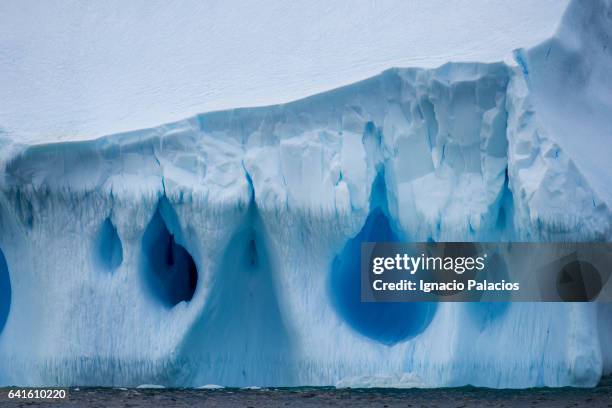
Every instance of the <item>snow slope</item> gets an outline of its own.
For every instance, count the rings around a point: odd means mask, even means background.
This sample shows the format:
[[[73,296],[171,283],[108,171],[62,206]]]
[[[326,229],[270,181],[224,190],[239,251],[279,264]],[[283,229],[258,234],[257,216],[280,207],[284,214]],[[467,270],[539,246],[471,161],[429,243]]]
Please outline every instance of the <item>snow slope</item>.
[[[0,306],[0,384],[39,385],[130,385],[199,386],[214,384],[233,386],[306,385],[371,386],[456,386],[468,384],[494,387],[591,386],[612,369],[610,306],[594,304],[361,304],[354,260],[360,243],[367,240],[450,241],[459,240],[608,241],[612,239],[609,174],[605,159],[611,133],[604,118],[611,108],[612,82],[608,81],[612,1],[572,2],[556,35],[548,42],[516,52],[516,62],[448,63],[436,68],[391,69],[366,80],[286,104],[206,113],[163,125],[81,141],[28,145],[10,144],[3,149],[0,203],[0,299],[11,299]],[[571,130],[590,118],[578,136]]]
[[[0,2],[0,127],[20,141],[38,142],[82,139],[158,125],[206,111],[283,103],[364,79],[393,66],[435,67],[449,61],[499,61],[517,47],[533,45],[550,36],[567,4],[567,0],[517,1],[457,0],[448,6],[444,0],[429,1],[365,0],[356,3],[352,1],[246,2],[240,0],[226,1],[111,1],[93,3],[56,0],[47,2],[26,0]]]
[[[612,144],[610,138],[612,134],[612,94],[609,89],[612,82],[612,34],[607,25],[610,20],[610,8],[603,9],[581,7],[578,3],[573,3],[567,14],[563,25],[557,35],[534,48],[521,54],[520,58],[527,73],[526,78],[533,98],[534,110],[537,110],[546,133],[552,134],[561,147],[572,157],[576,165],[597,191],[600,197],[608,203],[612,202],[612,191],[609,187],[609,176],[612,172]]]

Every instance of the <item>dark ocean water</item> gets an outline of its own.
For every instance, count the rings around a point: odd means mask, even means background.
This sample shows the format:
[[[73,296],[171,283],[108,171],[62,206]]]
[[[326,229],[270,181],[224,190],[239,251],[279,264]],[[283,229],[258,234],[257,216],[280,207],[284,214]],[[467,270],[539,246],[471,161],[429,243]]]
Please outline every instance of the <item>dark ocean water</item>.
[[[441,389],[359,389],[309,388],[273,389],[234,389],[230,388],[215,390],[175,389],[123,389],[101,388],[66,388],[67,395],[66,399],[47,400],[7,398],[10,388],[0,389],[0,407],[33,407],[42,406],[65,407],[242,407],[353,407],[465,407],[574,407],[578,406],[599,407],[612,407],[612,384],[603,384],[591,389],[562,388],[558,389],[542,388],[522,390],[497,390],[469,387]]]

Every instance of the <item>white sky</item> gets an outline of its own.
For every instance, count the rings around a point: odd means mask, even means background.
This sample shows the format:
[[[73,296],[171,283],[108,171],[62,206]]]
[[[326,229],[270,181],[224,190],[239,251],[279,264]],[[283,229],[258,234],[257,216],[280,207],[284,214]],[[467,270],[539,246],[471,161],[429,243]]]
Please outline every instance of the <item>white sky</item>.
[[[436,66],[448,61],[502,61],[514,48],[533,45],[554,33],[568,0],[486,0],[352,1],[348,0],[278,1],[257,2],[248,0],[171,1],[145,0],[73,1],[5,0],[0,3],[0,128],[22,141],[81,139],[157,125],[206,111],[286,102],[372,76],[389,67]]]

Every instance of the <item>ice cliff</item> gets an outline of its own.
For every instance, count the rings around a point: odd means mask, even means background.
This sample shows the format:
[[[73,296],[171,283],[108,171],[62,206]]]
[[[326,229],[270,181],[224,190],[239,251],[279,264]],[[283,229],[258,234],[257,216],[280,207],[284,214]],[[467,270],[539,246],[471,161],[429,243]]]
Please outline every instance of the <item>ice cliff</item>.
[[[360,304],[358,260],[359,243],[366,240],[607,241],[612,240],[611,132],[612,128],[612,1],[572,2],[556,35],[535,48],[518,50],[513,61],[494,63],[449,63],[435,69],[391,69],[371,79],[283,105],[207,113],[154,128],[107,136],[89,141],[26,145],[5,134],[1,138],[0,229],[0,385],[117,385],[162,384],[168,386],[234,385],[443,386],[474,385],[495,387],[594,386],[602,374],[612,371],[612,308],[595,304],[427,304]]]

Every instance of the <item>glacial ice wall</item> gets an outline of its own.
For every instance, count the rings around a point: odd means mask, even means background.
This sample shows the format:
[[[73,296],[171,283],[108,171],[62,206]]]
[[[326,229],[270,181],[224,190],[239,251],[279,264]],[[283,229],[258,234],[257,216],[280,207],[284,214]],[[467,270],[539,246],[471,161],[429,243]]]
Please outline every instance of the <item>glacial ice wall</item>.
[[[609,168],[611,125],[605,118],[612,108],[611,51],[612,4],[608,1],[576,2],[572,4],[556,37],[533,49],[516,51],[516,63],[450,63],[435,69],[392,69],[365,81],[284,105],[207,113],[154,128],[107,136],[90,141],[25,146],[3,140],[0,198],[0,385],[115,385],[162,384],[168,386],[232,385],[453,386],[469,384],[494,387],[593,386],[612,365],[610,308],[593,304],[360,304],[356,261],[360,242],[367,240],[606,241],[612,239]],[[577,125],[590,118],[588,126],[577,132]]]

